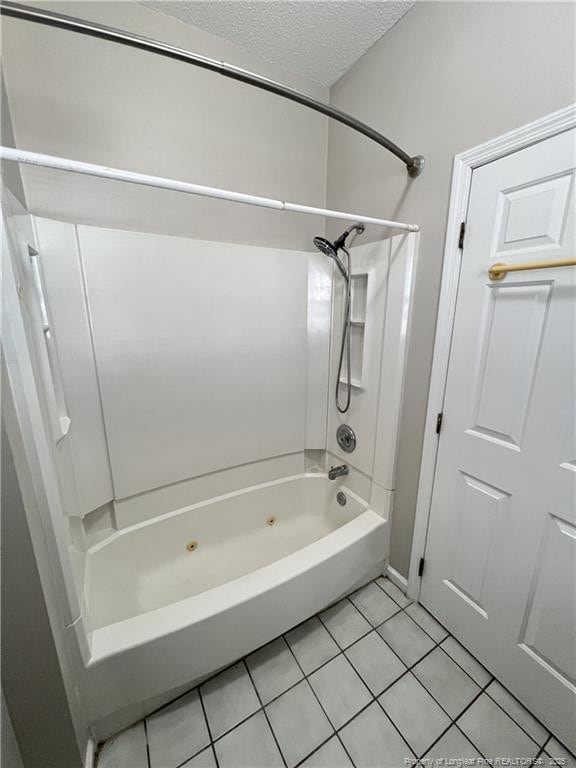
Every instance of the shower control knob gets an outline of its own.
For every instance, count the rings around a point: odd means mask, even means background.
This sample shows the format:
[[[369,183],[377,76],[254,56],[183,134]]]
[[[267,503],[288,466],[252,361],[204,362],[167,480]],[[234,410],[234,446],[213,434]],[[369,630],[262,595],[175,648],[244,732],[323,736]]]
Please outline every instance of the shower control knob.
[[[339,446],[344,452],[349,453],[354,452],[356,445],[356,435],[350,426],[343,424],[338,427],[336,434],[337,442]]]

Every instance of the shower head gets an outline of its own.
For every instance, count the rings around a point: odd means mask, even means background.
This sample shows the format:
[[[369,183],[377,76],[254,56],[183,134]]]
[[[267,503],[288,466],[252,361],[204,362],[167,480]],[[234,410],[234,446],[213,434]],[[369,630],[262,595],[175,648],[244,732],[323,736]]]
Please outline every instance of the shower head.
[[[348,273],[337,252],[338,250],[335,245],[323,237],[319,236],[314,238],[313,242],[316,248],[322,253],[332,259],[333,259],[344,278],[348,281],[349,278]]]
[[[325,255],[331,258],[335,258],[337,255],[337,251],[333,244],[325,238],[320,236],[316,236],[318,237],[314,237],[313,242],[316,248]]]
[[[313,241],[316,248],[325,255],[334,260],[340,272],[347,281],[349,280],[349,274],[338,255],[338,251],[345,248],[346,241],[349,235],[354,231],[362,234],[365,230],[365,225],[362,223],[358,223],[351,226],[339,237],[333,243],[321,236],[315,237]]]

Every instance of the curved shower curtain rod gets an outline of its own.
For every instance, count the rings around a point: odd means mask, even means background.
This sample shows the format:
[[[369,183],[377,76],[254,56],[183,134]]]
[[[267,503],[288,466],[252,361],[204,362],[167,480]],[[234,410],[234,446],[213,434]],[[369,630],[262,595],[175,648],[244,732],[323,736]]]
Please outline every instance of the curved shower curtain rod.
[[[90,22],[74,17],[35,8],[7,0],[0,2],[0,13],[12,17],[72,31],[154,53],[212,71],[286,98],[323,114],[343,124],[364,135],[389,151],[405,163],[409,177],[416,177],[423,171],[424,159],[421,155],[411,156],[386,137],[369,126],[346,113],[287,86],[230,64],[205,57],[175,46],[110,27]]]

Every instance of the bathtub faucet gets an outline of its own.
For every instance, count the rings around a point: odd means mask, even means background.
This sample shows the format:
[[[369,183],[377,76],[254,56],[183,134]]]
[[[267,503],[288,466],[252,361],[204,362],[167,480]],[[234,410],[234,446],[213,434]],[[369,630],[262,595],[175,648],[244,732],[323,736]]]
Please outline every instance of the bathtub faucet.
[[[347,465],[343,464],[336,467],[330,467],[328,472],[328,476],[329,480],[334,480],[339,477],[349,475],[349,469]]]

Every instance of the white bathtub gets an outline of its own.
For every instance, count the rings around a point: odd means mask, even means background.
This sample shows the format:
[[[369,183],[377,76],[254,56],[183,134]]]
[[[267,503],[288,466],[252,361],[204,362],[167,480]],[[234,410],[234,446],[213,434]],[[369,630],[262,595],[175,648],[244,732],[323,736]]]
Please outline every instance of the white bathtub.
[[[98,720],[123,707],[146,700],[203,677],[228,664],[279,635],[345,594],[382,567],[388,553],[388,521],[368,507],[368,503],[349,491],[342,480],[331,483],[324,474],[309,473],[270,482],[196,504],[123,530],[88,551],[85,605],[91,629],[91,652],[84,671],[92,705],[91,719]],[[342,489],[348,498],[345,506],[338,505],[335,494]],[[192,541],[198,544],[191,552],[187,547]]]

